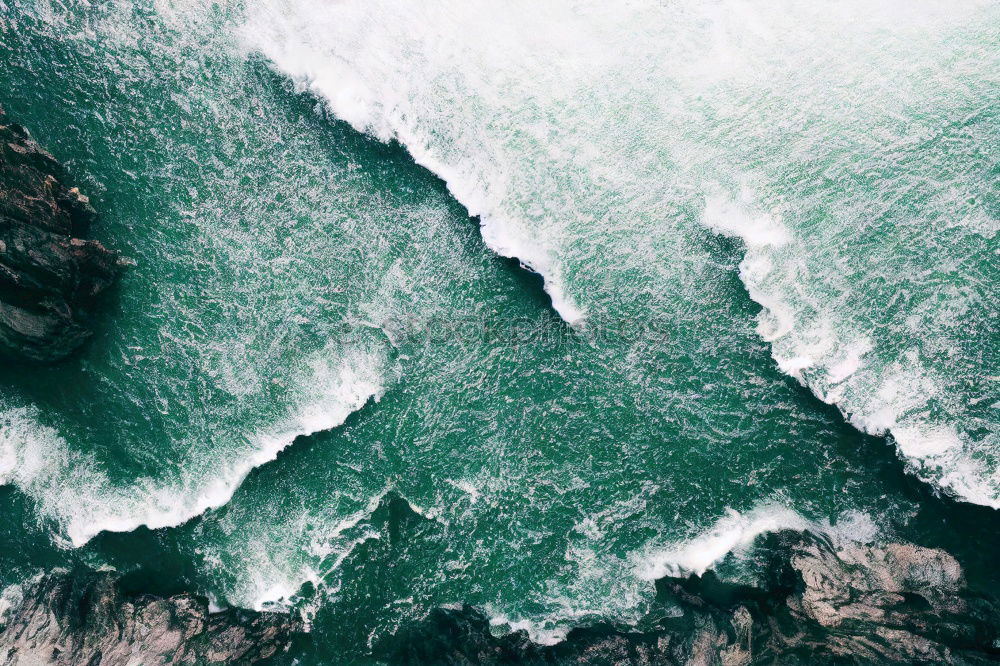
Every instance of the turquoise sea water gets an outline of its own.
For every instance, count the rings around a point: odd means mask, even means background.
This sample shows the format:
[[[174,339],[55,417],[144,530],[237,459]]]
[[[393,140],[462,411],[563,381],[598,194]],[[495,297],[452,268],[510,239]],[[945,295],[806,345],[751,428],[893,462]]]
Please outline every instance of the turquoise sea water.
[[[497,632],[522,628],[543,644],[561,640],[569,629],[604,621],[629,629],[670,608],[654,591],[655,578],[716,570],[729,580],[755,581],[754,538],[778,529],[813,530],[842,541],[908,540],[951,550],[974,586],[990,591],[1000,489],[997,431],[1000,255],[997,150],[1000,145],[1000,16],[994,3],[843,3],[836,8],[798,3],[519,3],[515,5],[254,0],[212,3],[0,1],[0,103],[62,161],[102,214],[93,234],[137,261],[104,311],[98,332],[79,357],[51,368],[6,367],[0,374],[0,465],[4,586],[22,582],[41,569],[81,562],[131,572],[143,588],[198,590],[220,605],[290,609],[312,620],[312,631],[289,657],[312,663],[363,661],[434,608],[466,604],[491,617]]]

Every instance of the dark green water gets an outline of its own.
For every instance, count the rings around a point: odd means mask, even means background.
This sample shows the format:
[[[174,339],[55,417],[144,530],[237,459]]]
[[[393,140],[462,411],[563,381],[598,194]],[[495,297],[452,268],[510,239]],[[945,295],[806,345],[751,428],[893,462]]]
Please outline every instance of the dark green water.
[[[994,591],[998,490],[998,188],[1000,15],[988,4],[906,12],[889,2],[862,22],[798,5],[739,7],[520,7],[518,12],[414,3],[401,8],[301,2],[103,3],[8,0],[0,5],[0,103],[62,161],[102,214],[93,234],[137,261],[102,314],[101,329],[80,356],[55,367],[2,369],[0,448],[4,586],[21,583],[39,570],[79,562],[127,571],[136,590],[198,590],[222,605],[292,608],[312,619],[312,630],[287,657],[310,663],[366,662],[436,608],[468,604],[492,618],[497,632],[523,627],[537,641],[553,643],[574,627],[604,622],[632,628],[665,611],[653,579],[715,569],[727,580],[756,581],[753,540],[767,531],[811,529],[843,542],[900,539],[947,549],[958,557],[974,590]],[[516,256],[543,278],[496,254]]]

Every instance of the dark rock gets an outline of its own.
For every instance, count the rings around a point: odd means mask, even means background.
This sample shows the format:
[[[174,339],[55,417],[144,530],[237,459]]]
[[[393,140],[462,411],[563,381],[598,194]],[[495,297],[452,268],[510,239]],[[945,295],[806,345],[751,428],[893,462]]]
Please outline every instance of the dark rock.
[[[112,285],[126,262],[118,253],[106,248],[98,241],[81,239],[96,215],[88,199],[75,188],[67,188],[63,167],[33,140],[23,127],[8,123],[0,108],[0,354],[10,357],[45,362],[57,360],[71,353],[91,334],[86,322],[96,297]]]
[[[197,664],[252,664],[271,657],[284,648],[293,633],[301,630],[301,624],[285,614],[230,610],[210,615],[207,600],[190,594],[162,597],[143,595],[127,598],[121,592],[115,574],[87,571],[50,574],[21,592],[6,611],[0,635],[0,664],[7,666],[101,666]]]

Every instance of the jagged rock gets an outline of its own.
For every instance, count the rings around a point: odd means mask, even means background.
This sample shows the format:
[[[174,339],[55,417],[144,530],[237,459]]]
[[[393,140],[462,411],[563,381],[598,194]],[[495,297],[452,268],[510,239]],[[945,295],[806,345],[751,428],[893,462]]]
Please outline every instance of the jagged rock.
[[[836,627],[852,621],[888,623],[898,625],[906,622],[909,616],[901,616],[893,611],[893,607],[905,601],[904,594],[916,594],[925,600],[935,612],[961,613],[965,608],[965,603],[958,595],[963,583],[961,568],[956,560],[944,551],[922,548],[909,544],[891,544],[883,548],[854,546],[835,551],[821,548],[815,543],[803,547],[792,559],[792,565],[802,575],[806,588],[801,598],[803,611],[823,626]]]
[[[950,649],[927,636],[944,627],[952,632],[954,625],[949,618],[958,618],[968,607],[961,595],[964,584],[961,568],[956,560],[944,551],[919,547],[911,544],[890,544],[884,547],[852,546],[836,550],[814,542],[800,546],[790,563],[801,576],[805,587],[801,594],[789,599],[791,612],[805,620],[810,620],[829,630],[829,648],[833,653],[858,657],[899,661],[918,660],[951,663],[955,661]]]
[[[79,346],[90,334],[86,319],[96,296],[113,284],[125,261],[118,253],[106,248],[98,241],[81,239],[96,215],[86,196],[64,184],[66,178],[61,165],[34,141],[24,127],[8,123],[0,108],[0,355],[44,362],[62,359]]]
[[[285,614],[230,610],[210,615],[207,600],[186,593],[166,598],[148,595],[125,598],[118,588],[118,579],[111,573],[77,572],[73,574],[50,574],[9,600],[0,631],[0,663],[4,666],[100,666],[200,664],[252,664],[272,656],[285,646],[293,633],[301,630],[300,624]]]
[[[416,628],[383,657],[388,663],[495,664],[499,663],[609,665],[745,666],[749,664],[983,664],[1000,662],[1000,613],[985,599],[969,602],[959,562],[944,551],[907,544],[837,546],[810,534],[774,534],[767,548],[774,556],[763,588],[726,585],[712,576],[659,580],[660,593],[681,613],[661,620],[655,629],[622,634],[618,628],[603,626],[574,629],[564,642],[551,647],[532,644],[522,632],[499,637],[489,635],[488,620],[472,609],[435,611],[422,628]]]

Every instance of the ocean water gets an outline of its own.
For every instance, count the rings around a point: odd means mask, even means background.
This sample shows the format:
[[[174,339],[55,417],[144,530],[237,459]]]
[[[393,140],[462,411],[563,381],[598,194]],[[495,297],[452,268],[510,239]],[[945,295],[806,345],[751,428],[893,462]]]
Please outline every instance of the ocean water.
[[[635,629],[664,609],[653,580],[714,570],[727,579],[752,583],[760,574],[752,549],[759,535],[783,529],[817,531],[836,541],[901,539],[947,548],[961,560],[971,585],[992,590],[991,560],[1000,505],[1000,314],[995,293],[1000,280],[1000,6],[993,2],[626,2],[432,2],[0,0],[0,103],[62,161],[102,214],[92,233],[135,260],[80,357],[50,368],[0,369],[0,498],[4,512],[1,584],[15,584],[46,568],[80,562],[130,572],[145,588],[198,590],[220,606],[287,609],[310,620],[311,632],[287,657],[310,663],[364,662],[435,608],[468,605],[488,615],[497,634],[523,628],[536,643],[558,643],[570,629],[600,623]]]

